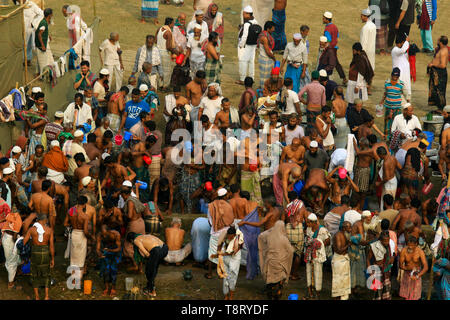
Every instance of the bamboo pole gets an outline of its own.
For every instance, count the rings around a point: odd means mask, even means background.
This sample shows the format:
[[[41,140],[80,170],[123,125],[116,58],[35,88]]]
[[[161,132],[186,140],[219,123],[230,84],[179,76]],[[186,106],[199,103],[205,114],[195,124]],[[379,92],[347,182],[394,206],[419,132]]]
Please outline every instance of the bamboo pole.
[[[17,8],[11,12],[6,15],[0,16],[0,21],[8,18],[14,14],[18,11],[23,9],[26,5],[27,4],[23,4],[21,5]]]
[[[22,15],[23,33],[23,37],[24,45],[23,43],[24,53],[24,75],[25,79],[24,82],[26,83],[28,80],[28,68],[27,49],[26,28],[24,16],[23,12],[22,11]],[[24,4],[24,0],[21,0],[22,4]]]

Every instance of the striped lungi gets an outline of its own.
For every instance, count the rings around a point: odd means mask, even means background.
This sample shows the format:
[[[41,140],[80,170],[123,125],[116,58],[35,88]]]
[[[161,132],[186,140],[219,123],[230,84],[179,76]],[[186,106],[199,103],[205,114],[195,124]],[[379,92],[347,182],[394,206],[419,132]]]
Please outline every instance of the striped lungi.
[[[370,179],[370,175],[371,171],[370,167],[363,168],[355,165],[354,172],[354,181],[360,190],[361,193],[367,192],[369,191]]]
[[[208,84],[215,82],[220,84],[220,76],[222,68],[222,64],[220,60],[208,59],[207,59],[205,64],[206,80]]]
[[[163,71],[163,85],[164,87],[168,87],[170,85],[171,77],[174,65],[174,64],[168,51],[159,49],[160,54],[161,58],[161,64]]]
[[[50,285],[50,254],[48,245],[39,246],[33,245],[31,251],[31,257],[30,261],[31,271],[31,279],[33,288],[37,288],[40,286],[44,286],[49,289]]]
[[[159,5],[159,0],[142,0],[141,3],[141,14],[142,18],[156,18],[158,17]]]
[[[161,224],[159,219],[158,216],[154,215],[146,215],[148,216],[144,216],[145,228],[145,230],[146,234],[157,235],[159,235],[161,227]]]
[[[121,118],[120,115],[116,114],[108,113],[107,116],[110,122],[110,127],[112,131],[116,134],[118,133],[121,122]]]
[[[148,169],[150,177],[150,186],[153,186],[153,182],[158,178],[160,177],[161,159],[161,155],[152,155],[152,161]]]
[[[376,49],[379,50],[386,50],[387,48],[388,29],[388,25],[381,25],[378,30],[377,28],[376,35]]]
[[[271,75],[271,71],[273,67],[274,63],[273,60],[260,54],[258,60],[259,66],[260,84],[260,88],[264,88],[264,84],[265,80],[269,79]]]

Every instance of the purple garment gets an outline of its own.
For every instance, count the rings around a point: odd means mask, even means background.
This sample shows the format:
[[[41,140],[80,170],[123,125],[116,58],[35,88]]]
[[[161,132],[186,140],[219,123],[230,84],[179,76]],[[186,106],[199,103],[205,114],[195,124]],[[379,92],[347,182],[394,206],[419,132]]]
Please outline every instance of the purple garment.
[[[260,233],[260,228],[248,225],[244,225],[239,228],[244,235],[244,242],[246,247],[248,251],[246,264],[247,272],[246,279],[253,280],[258,274],[258,237]],[[253,222],[259,222],[259,217],[256,207],[252,212],[247,215],[242,221]]]

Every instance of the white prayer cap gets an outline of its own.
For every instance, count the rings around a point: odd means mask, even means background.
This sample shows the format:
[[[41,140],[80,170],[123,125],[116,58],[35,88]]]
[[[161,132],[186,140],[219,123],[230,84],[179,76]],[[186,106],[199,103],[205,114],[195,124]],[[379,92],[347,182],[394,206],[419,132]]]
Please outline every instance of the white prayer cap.
[[[5,168],[3,170],[3,175],[8,175],[13,173],[13,169],[9,167]]]
[[[56,111],[55,114],[55,118],[63,118],[64,116],[64,112],[60,111]]]
[[[99,73],[103,75],[109,75],[110,73],[108,69],[104,68],[102,69],[101,69]]]
[[[370,16],[372,13],[370,9],[368,8],[364,9],[361,11],[362,16],[363,15],[366,16]]]
[[[310,147],[313,148],[317,148],[318,146],[318,142],[314,140],[310,142]]]
[[[146,84],[142,84],[139,86],[139,90],[142,91],[147,91],[148,90],[148,86]]]
[[[404,108],[402,109],[406,109],[412,106],[411,103],[407,103],[402,106]]]
[[[22,150],[19,146],[15,146],[12,148],[12,152],[16,154],[22,152]]]
[[[194,29],[200,29],[201,31],[202,27],[200,24],[197,23],[194,25]]]
[[[74,133],[74,137],[82,137],[84,135],[83,131],[78,129],[78,131],[77,129]]]
[[[204,15],[204,14],[203,10],[199,9],[195,11],[195,16]]]
[[[81,182],[83,186],[87,186],[91,181],[93,179],[89,176],[85,176],[87,177],[82,178]]]
[[[328,75],[326,71],[327,70],[321,69],[319,72],[319,76],[322,77],[327,77]]]
[[[73,13],[73,11],[71,7],[72,6],[68,6],[66,10],[67,13]]]
[[[307,219],[311,221],[316,221],[318,220],[317,216],[313,213],[311,213],[308,217]]]
[[[131,187],[132,187],[132,185],[131,181],[127,180],[125,180],[122,185],[122,186]]]
[[[39,87],[33,87],[32,89],[32,93],[35,93],[42,92],[42,89]]]
[[[443,110],[444,111],[448,113],[450,113],[450,105],[448,105],[444,107]]]
[[[243,12],[249,13],[253,13],[253,10],[251,6],[249,5],[245,7],[244,6]]]
[[[323,16],[328,19],[332,19],[333,16],[332,13],[327,11],[328,12],[325,12]]]
[[[297,33],[293,34],[293,39],[297,40],[301,40],[302,39],[302,35],[300,33]]]
[[[105,152],[106,153],[103,153],[101,157],[102,157],[102,161],[103,160],[107,159],[105,158],[111,155],[110,154]]]
[[[227,190],[224,188],[222,188],[218,190],[218,196],[221,197],[225,196],[227,194]]]
[[[328,41],[327,37],[323,36],[320,37],[320,42],[328,42]]]
[[[363,211],[361,216],[365,218],[366,217],[370,217],[371,216],[371,212],[368,210],[364,210],[366,211]]]
[[[59,141],[55,139],[56,140],[52,140],[51,145],[50,143],[51,147],[56,147],[54,146],[60,147],[60,145]]]

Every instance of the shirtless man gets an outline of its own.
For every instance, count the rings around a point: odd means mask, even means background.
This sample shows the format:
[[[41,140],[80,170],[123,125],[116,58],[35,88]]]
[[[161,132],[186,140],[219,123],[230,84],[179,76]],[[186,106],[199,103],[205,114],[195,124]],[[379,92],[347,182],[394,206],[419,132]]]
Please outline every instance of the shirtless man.
[[[89,175],[89,170],[91,167],[91,165],[86,163],[84,155],[82,153],[79,153],[75,154],[74,159],[78,167],[74,170],[74,182],[79,184],[78,185],[78,190],[82,189],[81,181],[83,178]]]
[[[131,242],[135,246],[138,248],[139,254],[143,257],[146,264],[145,269],[145,273],[147,281],[147,286],[143,290],[144,294],[148,294],[153,297],[156,297],[155,280],[157,273],[159,265],[168,254],[168,246],[162,241],[158,238],[152,235],[138,235],[134,232],[130,232],[127,237],[127,241]]]
[[[442,131],[441,138],[441,149],[439,150],[445,150],[447,145],[449,144],[450,140],[450,127]]]
[[[112,130],[110,127],[110,121],[108,117],[104,117],[101,121],[101,126],[97,127],[94,132],[97,138],[97,142],[100,138],[100,142],[103,136],[106,131],[110,131]]]
[[[109,200],[105,200],[103,207],[99,210],[98,225],[106,225],[110,229],[116,230],[116,231],[120,232],[123,225],[124,224],[121,211],[119,208],[115,207],[113,202]]]
[[[420,201],[417,199],[413,199],[411,202],[411,208],[407,209],[400,209],[398,214],[391,225],[390,230],[397,231],[399,237],[404,231],[405,222],[409,221],[413,222],[415,226],[420,228],[422,224],[421,217],[417,214],[417,210],[420,206]]]
[[[124,86],[120,88],[120,91],[112,95],[107,105],[107,117],[110,121],[110,117],[113,118],[120,118],[123,113],[125,109],[125,99],[129,92],[129,91],[128,87]],[[116,134],[119,128],[115,127],[116,128],[111,128],[114,132]],[[119,122],[113,122],[119,125],[121,123]]]
[[[311,141],[315,141],[318,143],[319,147],[322,147],[323,145],[323,140],[319,135],[317,129],[313,127],[313,128],[310,129],[310,133],[309,136],[304,136],[302,139],[302,143],[304,147],[308,150],[310,149],[310,145]]]
[[[240,188],[239,184],[234,184],[230,186],[230,190],[232,194],[231,199],[228,200],[229,204],[232,206],[235,219],[243,219],[247,214],[246,209],[248,200],[240,196]]]
[[[186,90],[186,97],[191,105],[192,107],[196,107],[200,105],[200,102],[203,95],[207,88],[207,84],[205,79],[206,75],[205,71],[201,70],[199,70],[196,74],[195,78],[187,84],[185,88]],[[191,119],[193,119],[192,116]]]
[[[386,194],[390,194],[394,199],[397,191],[397,179],[395,173],[396,169],[401,170],[402,168],[400,164],[396,158],[388,153],[384,147],[377,147],[377,154],[380,159],[382,159],[382,168],[379,174],[381,181],[377,181],[376,184],[377,187],[381,185],[383,186],[381,200],[380,208],[383,208],[383,196]]]
[[[358,140],[366,137],[373,134],[373,130],[379,134],[384,140],[386,137],[376,126],[374,123],[374,118],[373,116],[369,114],[365,120],[365,122],[359,126],[357,130],[357,134]]]
[[[345,117],[348,103],[343,99],[344,93],[344,89],[340,86],[339,86],[335,88],[334,94],[334,98],[332,102],[332,111],[334,112],[336,121],[338,119],[346,118]]]
[[[422,277],[428,270],[428,263],[423,250],[418,247],[418,239],[412,236],[407,239],[407,245],[401,252],[399,265],[400,269],[404,270],[400,286],[400,296],[409,300],[419,300],[423,291],[416,289],[422,287]]]
[[[289,146],[284,147],[281,155],[281,162],[295,163],[303,167],[304,157],[306,150],[305,148],[302,144],[301,146],[301,142],[300,138],[293,138],[292,142]]]
[[[165,228],[165,237],[169,251],[167,256],[163,259],[169,263],[174,263],[178,266],[183,265],[183,261],[192,251],[192,245],[189,243],[182,248],[183,242],[184,242],[185,230],[181,229],[182,223],[181,218],[173,218],[172,220],[171,227]]]
[[[90,165],[95,165],[99,166],[102,152],[97,148],[96,143],[97,138],[95,134],[94,133],[90,133],[87,137],[87,143],[84,147],[85,150],[88,157],[91,161],[90,160]]]
[[[64,227],[72,227],[72,238],[70,250],[70,265],[74,265],[83,270],[81,277],[87,272],[87,264],[85,263],[87,251],[87,240],[90,239],[95,240],[89,232],[88,230],[89,218],[87,214],[87,198],[84,196],[79,196],[77,200],[77,204],[68,211],[64,223]]]
[[[247,106],[246,111],[244,108],[245,112],[242,114],[241,119],[241,127],[243,131],[247,131],[249,137],[250,130],[254,125],[256,117],[256,113],[254,112],[254,108],[251,106]]]
[[[292,188],[295,183],[301,178],[302,174],[302,170],[300,166],[296,163],[291,163],[282,163],[280,164],[276,173],[276,178],[274,175],[274,180],[273,184],[274,192],[276,198],[279,205],[283,205],[283,203],[289,203],[288,193]],[[282,194],[279,193],[282,192]]]
[[[422,202],[422,214],[423,222],[425,225],[429,225],[433,222],[436,217],[437,214],[438,204],[436,201],[436,197],[432,197]]]
[[[442,176],[442,182],[446,184],[448,179],[447,172],[449,172],[450,170],[450,144],[446,144],[445,148],[441,148],[439,152],[439,160],[438,167],[440,172]]]
[[[348,249],[351,243],[348,239],[350,237],[351,229],[351,223],[347,221],[342,223],[342,228],[333,236],[332,241],[332,247],[334,254],[332,259],[336,259],[341,258],[338,256],[344,256],[348,260]],[[336,296],[336,297],[332,295],[336,300],[348,298],[348,296]],[[332,262],[333,275],[333,279],[335,276],[335,272],[339,269],[334,270],[334,265]],[[348,277],[351,276],[349,271]],[[339,276],[343,276],[340,273]],[[341,287],[338,288],[341,289]]]
[[[185,97],[181,95],[181,87],[177,86],[173,88],[173,96],[175,99],[175,103],[171,105],[169,104],[167,99],[169,98],[169,102],[170,100],[172,95],[168,96],[166,96],[166,105],[163,111],[164,116],[170,117],[175,114],[173,113],[174,109],[180,106],[184,107],[185,105],[189,105],[189,100]],[[167,108],[172,106],[172,110],[169,111]]]
[[[437,84],[435,80],[430,81],[429,90],[429,94],[428,105],[436,105],[441,111],[446,104],[445,93],[446,95],[446,87],[447,83],[440,84],[447,81],[447,72],[446,68],[449,61],[448,40],[448,36],[441,36],[438,41],[438,47],[433,59],[427,66],[427,72],[432,80],[433,79],[438,76],[439,80]]]
[[[273,197],[269,197],[264,200],[264,207],[259,209],[259,213],[262,217],[259,222],[254,222],[242,221],[238,223],[238,226],[247,225],[253,226],[258,227],[264,226],[264,231],[268,230],[273,227],[276,222],[280,219],[281,215],[280,211],[276,206],[276,199]]]
[[[45,288],[45,300],[50,300],[49,295],[49,289],[51,281],[50,268],[54,268],[54,258],[55,254],[54,249],[54,236],[53,229],[47,225],[48,220],[46,215],[42,214],[43,215],[37,215],[36,223],[32,227],[28,229],[26,234],[23,240],[23,244],[26,245],[31,238],[32,245],[31,252],[31,267],[33,271],[36,268],[32,273],[31,281],[35,295],[35,300],[39,300],[39,287],[44,284]],[[38,227],[42,226],[44,233],[38,233]],[[36,253],[36,259],[34,256]]]
[[[133,161],[134,167],[138,168],[142,167],[143,163],[143,156],[146,156],[151,158],[151,154],[150,149],[154,144],[156,142],[156,138],[153,136],[148,136],[145,141],[141,141],[132,146],[131,152],[133,159]]]
[[[301,196],[306,206],[312,208],[313,212],[317,214],[322,217],[325,214],[324,209],[325,203],[328,198],[329,188],[327,184],[324,170],[316,168],[311,170],[305,185],[301,192]]]
[[[50,228],[54,229],[56,217],[56,211],[54,203],[52,198],[48,195],[51,185],[52,187],[52,182],[49,180],[44,180],[42,183],[41,192],[36,193],[32,194],[28,207],[34,212],[38,214],[43,214],[47,216],[50,222]]]
[[[338,166],[329,173],[326,178],[331,185],[331,201],[335,207],[336,206],[341,204],[341,197],[345,195],[349,196],[352,190],[357,193],[359,190],[358,186],[353,182],[348,173],[342,166]],[[340,169],[345,171],[345,176],[343,179],[340,175],[337,179],[333,178],[334,174]]]
[[[24,172],[29,171],[32,175],[32,179],[36,176],[38,169],[38,168],[42,167],[42,163],[44,155],[44,149],[42,145],[37,145],[35,149],[35,153],[30,156],[30,160],[31,164],[29,167],[25,168]]]
[[[382,141],[378,142],[376,135],[372,134],[371,134],[367,136],[367,140],[369,141],[369,145],[371,149],[373,152],[374,159],[377,161],[381,159],[380,158],[377,153],[378,146],[379,147],[383,147],[386,151],[386,152],[390,154],[390,150],[385,141]]]
[[[394,210],[407,209],[409,209],[411,206],[411,198],[409,194],[407,193],[401,193],[399,199],[395,200],[394,203],[394,207],[393,205]]]
[[[221,102],[222,108],[222,110],[217,113],[215,118],[214,123],[222,132],[223,134],[226,133],[226,129],[230,127],[231,121],[230,123],[231,118],[230,113],[231,103],[228,98],[223,98]]]
[[[359,142],[361,148],[362,149],[358,148],[355,138],[353,141],[357,156],[356,164],[355,165],[354,180],[361,192],[357,193],[359,200],[358,208],[362,210],[364,204],[365,198],[369,192],[370,182],[370,174],[371,170],[370,168],[372,161],[374,157],[373,152],[369,147],[369,143],[367,139],[363,137]]]
[[[111,297],[113,297],[117,294],[115,289],[118,270],[117,269],[117,263],[115,261],[120,254],[122,249],[121,242],[121,237],[118,231],[109,229],[106,225],[102,224],[100,230],[97,236],[96,243],[96,252],[100,260],[106,259],[114,261],[107,263],[109,268],[104,268],[107,269],[103,271],[103,277],[105,285],[105,289],[102,295],[106,296],[109,292]],[[111,268],[114,264],[116,267],[115,269]]]
[[[68,210],[69,202],[69,194],[70,186],[58,184],[50,180],[52,184],[49,190],[48,195],[54,199],[57,195],[63,198],[64,207],[62,209],[64,213]],[[37,193],[42,191],[42,183],[46,178],[48,171],[47,167],[40,167],[38,170],[38,179],[32,182],[32,194]]]
[[[125,180],[133,181],[136,175],[129,167],[126,168],[120,164],[114,161],[112,157],[110,155],[104,159],[104,163],[107,169],[105,177],[102,183],[101,188],[105,188],[108,179],[113,178],[113,185],[115,188],[117,190],[121,188],[122,184]]]
[[[411,236],[413,236],[418,239],[422,238],[423,240],[425,237],[425,235],[421,228],[419,228],[416,226],[415,226],[413,222],[408,220],[405,224],[404,227],[404,235],[405,239],[407,239]]]

